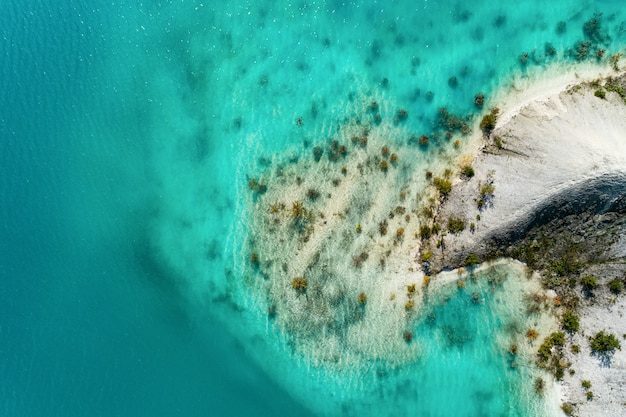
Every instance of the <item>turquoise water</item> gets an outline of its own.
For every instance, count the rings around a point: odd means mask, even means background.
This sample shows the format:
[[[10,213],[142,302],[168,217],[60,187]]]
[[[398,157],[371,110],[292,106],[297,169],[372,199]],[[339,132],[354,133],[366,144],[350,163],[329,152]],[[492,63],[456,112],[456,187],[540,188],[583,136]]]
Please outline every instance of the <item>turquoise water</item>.
[[[381,103],[381,123],[392,123],[398,108],[407,109],[406,131],[431,133],[440,106],[462,116],[474,111],[473,96],[479,91],[489,95],[516,74],[523,74],[550,63],[576,62],[568,50],[587,38],[610,55],[623,50],[626,43],[626,15],[620,1],[517,2],[507,7],[476,2],[229,2],[218,5],[198,1],[94,2],[37,0],[28,3],[7,1],[1,15],[0,182],[0,414],[5,416],[162,415],[166,416],[407,414],[419,416],[529,415],[536,405],[516,395],[533,373],[521,366],[514,370],[499,346],[481,343],[505,329],[497,299],[474,307],[462,293],[434,306],[436,321],[416,324],[423,354],[407,367],[339,375],[311,365],[291,351],[284,337],[276,332],[257,299],[242,286],[248,232],[244,199],[249,176],[263,172],[267,159],[280,160],[303,153],[303,141],[320,144],[354,115],[355,99],[375,96]],[[476,335],[459,345],[448,346],[442,333],[463,314]],[[599,31],[585,34],[583,24],[601,12]],[[530,55],[525,65],[519,60],[523,52]]]

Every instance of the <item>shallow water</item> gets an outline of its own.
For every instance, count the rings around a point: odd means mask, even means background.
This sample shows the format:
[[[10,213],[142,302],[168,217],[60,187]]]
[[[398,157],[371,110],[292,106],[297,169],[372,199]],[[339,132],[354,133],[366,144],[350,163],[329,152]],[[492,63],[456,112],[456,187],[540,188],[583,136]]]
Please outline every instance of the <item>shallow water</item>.
[[[345,123],[353,120],[363,99],[381,102],[381,125],[392,125],[398,109],[405,108],[409,116],[401,127],[406,134],[431,134],[438,109],[443,106],[459,116],[474,112],[473,96],[480,91],[488,97],[512,78],[553,61],[561,65],[574,60],[567,51],[586,36],[610,56],[626,44],[626,16],[620,1],[517,2],[514,6],[487,6],[482,2],[300,2],[229,2],[225,5],[183,1],[110,3],[38,0],[27,4],[8,2],[0,18],[1,85],[0,112],[0,231],[0,414],[7,416],[138,415],[330,415],[406,413],[423,416],[468,415],[530,415],[510,410],[535,410],[533,401],[517,397],[519,385],[530,381],[532,371],[510,370],[507,355],[499,346],[480,343],[503,332],[502,310],[487,301],[475,309],[462,291],[444,306],[434,306],[436,322],[419,324],[414,331],[424,356],[404,368],[374,369],[364,374],[337,374],[312,366],[289,349],[288,337],[277,333],[257,296],[245,292],[247,217],[245,196],[249,177],[259,175],[267,166],[304,153],[303,142],[324,143]],[[462,311],[477,334],[459,346],[446,346],[444,328],[457,322]],[[585,34],[582,25],[601,11],[600,30]],[[425,161],[451,145],[442,139],[431,143]],[[554,46],[555,56],[545,58],[546,42]]]

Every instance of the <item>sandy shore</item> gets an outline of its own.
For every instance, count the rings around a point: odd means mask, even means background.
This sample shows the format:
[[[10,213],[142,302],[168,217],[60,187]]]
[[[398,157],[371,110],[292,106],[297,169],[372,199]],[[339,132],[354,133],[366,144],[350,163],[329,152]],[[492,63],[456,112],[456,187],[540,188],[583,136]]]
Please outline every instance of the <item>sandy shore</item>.
[[[468,254],[474,253],[484,257],[491,250],[523,237],[528,230],[552,219],[585,211],[600,214],[619,208],[623,211],[626,192],[626,104],[616,92],[607,92],[605,98],[596,97],[595,93],[605,81],[594,85],[589,83],[607,75],[595,71],[583,75],[573,73],[547,78],[526,88],[521,83],[499,103],[501,110],[497,125],[489,140],[482,140],[473,162],[475,177],[469,180],[457,180],[452,191],[438,212],[438,221],[444,224],[448,218],[460,218],[475,225],[457,234],[448,233],[444,238],[445,250],[438,250],[431,265],[436,270],[453,268],[463,264]],[[624,279],[624,241],[619,239],[606,249],[623,262],[614,265],[588,266],[584,273],[597,273],[601,288],[594,297],[581,297],[581,330],[569,338],[565,351],[565,359],[572,364],[563,381],[556,387],[563,401],[575,404],[578,416],[617,416],[626,414],[626,345],[621,335],[626,335],[626,302],[623,295],[617,297],[605,288],[611,278]],[[615,352],[608,367],[592,354],[588,338],[603,329],[615,334],[622,342],[623,350]],[[487,183],[495,187],[492,195],[482,196],[481,190]],[[582,387],[582,380],[590,380],[593,386],[588,390]],[[580,354],[571,352],[572,345],[580,346]],[[587,400],[586,391],[593,391],[593,400]],[[478,202],[481,198],[485,204],[480,208]]]
[[[481,253],[488,249],[485,245],[494,239],[522,232],[532,224],[538,213],[576,191],[580,206],[590,204],[594,198],[606,198],[605,204],[610,205],[617,192],[626,190],[622,177],[626,174],[626,109],[623,100],[615,93],[607,93],[605,100],[594,96],[595,87],[571,82],[571,76],[556,80],[558,88],[553,86],[545,94],[537,95],[529,94],[530,99],[522,104],[514,102],[521,93],[513,93],[513,98],[504,103],[502,115],[491,137],[498,139],[500,146],[484,141],[472,164],[476,174],[470,181],[458,180],[439,214],[439,218],[446,219],[452,217],[465,219],[467,224],[474,223],[475,229],[466,228],[461,234],[446,236],[446,248],[438,267],[455,267],[463,261],[468,253]],[[493,196],[486,198],[484,206],[478,209],[481,188],[489,182],[496,188]],[[602,184],[608,187],[595,193]]]

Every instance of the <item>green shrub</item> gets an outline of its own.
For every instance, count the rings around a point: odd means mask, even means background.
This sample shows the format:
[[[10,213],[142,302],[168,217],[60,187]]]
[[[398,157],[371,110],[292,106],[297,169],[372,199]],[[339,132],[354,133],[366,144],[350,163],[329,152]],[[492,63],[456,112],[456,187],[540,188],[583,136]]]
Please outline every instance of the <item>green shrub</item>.
[[[458,233],[462,232],[465,228],[465,223],[463,219],[457,218],[450,218],[448,221],[448,230],[452,233]]]
[[[589,401],[593,399],[593,393],[590,391],[589,390],[586,394],[587,401],[588,399]]]
[[[469,267],[476,265],[479,263],[479,259],[478,259],[477,255],[473,254],[468,254],[465,260],[465,265]]]
[[[431,237],[432,231],[431,227],[427,225],[422,225],[420,228],[420,235],[421,239],[428,239]]]
[[[588,291],[592,291],[594,289],[598,286],[597,280],[595,277],[591,276],[586,276],[582,278],[581,282],[584,290]]]
[[[621,346],[619,340],[612,334],[607,334],[603,331],[599,331],[594,337],[590,338],[591,347],[594,352],[602,353],[606,353],[611,352],[617,349],[621,350]]]
[[[568,416],[572,416],[574,412],[574,408],[572,404],[568,403],[563,403],[561,406],[562,411]]]
[[[467,165],[462,168],[462,175],[468,178],[472,178],[475,174],[473,167],[471,165]]]
[[[562,325],[565,330],[569,332],[574,333],[578,331],[579,327],[579,316],[575,315],[573,311],[569,310],[564,313],[562,321]]]
[[[479,125],[482,131],[488,134],[495,129],[497,119],[496,115],[494,115],[490,113],[491,114],[484,115]]]
[[[613,294],[618,294],[622,292],[624,285],[623,281],[619,279],[614,279],[610,281],[608,285],[611,292],[615,293]]]
[[[486,184],[481,187],[480,192],[481,197],[484,197],[492,195],[495,191],[495,186],[494,186],[491,184]]]
[[[555,332],[550,335],[550,338],[554,346],[563,346],[565,342],[565,334],[562,332]]]
[[[554,332],[548,337],[547,337],[539,348],[538,353],[539,358],[541,362],[546,362],[553,356],[551,351],[554,346],[563,346],[565,342],[565,336],[563,332]]]
[[[587,389],[587,390],[591,388],[592,385],[590,381],[588,380],[583,380],[581,383],[583,388]]]
[[[442,196],[447,196],[451,191],[452,185],[450,181],[444,178],[436,177],[433,179],[433,183],[439,192]]]
[[[594,94],[595,96],[602,99],[605,99],[606,94],[604,90],[600,89],[599,89],[594,92]]]

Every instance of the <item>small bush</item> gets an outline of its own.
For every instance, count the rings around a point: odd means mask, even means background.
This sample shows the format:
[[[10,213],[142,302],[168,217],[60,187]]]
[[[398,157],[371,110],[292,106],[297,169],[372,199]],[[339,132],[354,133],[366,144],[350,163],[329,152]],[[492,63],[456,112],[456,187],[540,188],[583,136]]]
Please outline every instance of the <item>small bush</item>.
[[[624,287],[624,284],[622,280],[618,279],[614,279],[609,282],[608,287],[609,285],[609,290],[615,294],[617,294],[621,293]]]
[[[541,362],[547,362],[552,356],[552,348],[556,346],[563,346],[565,342],[565,337],[564,333],[560,332],[554,332],[548,337],[547,337],[539,348],[538,353],[539,358]],[[561,368],[559,367],[557,371]]]
[[[446,196],[451,192],[452,185],[450,181],[446,179],[438,177],[433,178],[433,183],[441,195],[445,197]]]
[[[428,239],[431,237],[432,231],[431,227],[427,225],[422,225],[420,228],[420,235],[421,239]]]
[[[472,178],[475,174],[473,167],[470,165],[468,165],[462,168],[462,173],[464,177],[468,178]]]
[[[484,197],[493,195],[495,191],[495,186],[491,184],[486,184],[481,187],[480,192],[481,197]]]
[[[483,116],[479,126],[484,133],[488,134],[495,129],[497,118],[495,115],[491,114],[486,114],[488,115]]]
[[[302,277],[297,278],[293,279],[292,284],[292,288],[296,290],[299,293],[303,293],[306,291],[307,287],[307,282],[306,278]]]
[[[572,345],[571,350],[573,353],[578,354],[580,351],[580,346],[578,345]]]
[[[465,265],[468,267],[470,267],[478,264],[479,262],[477,255],[473,254],[468,254],[465,260]]]
[[[456,234],[462,232],[465,228],[465,223],[463,219],[457,218],[450,218],[448,221],[448,230],[452,233]]]
[[[562,325],[565,330],[569,332],[574,333],[578,331],[579,327],[579,320],[578,316],[574,314],[575,313],[569,310],[564,313],[562,321]]]
[[[594,397],[593,392],[589,391],[586,393],[586,397],[588,401],[591,401],[593,398]]]
[[[586,276],[582,278],[581,283],[585,291],[589,291],[589,292],[595,289],[598,285],[597,280],[595,277],[591,276]]]
[[[588,390],[589,389],[590,389],[592,385],[590,381],[588,380],[583,380],[581,383],[582,387]]]
[[[544,378],[538,377],[535,381],[534,388],[535,386],[535,392],[539,394],[543,393],[545,387],[545,383],[543,379]]]
[[[428,262],[432,257],[432,252],[430,251],[426,251],[421,254],[421,260],[424,262]]]
[[[574,412],[574,407],[572,404],[568,403],[563,403],[561,406],[562,411],[568,416],[572,416]]]
[[[606,95],[605,91],[600,89],[599,89],[594,92],[594,94],[595,96],[602,99],[605,99]]]
[[[617,349],[621,350],[621,346],[619,340],[612,334],[607,334],[603,331],[599,331],[594,337],[590,338],[591,347],[594,352],[601,353],[606,353],[611,352]]]

